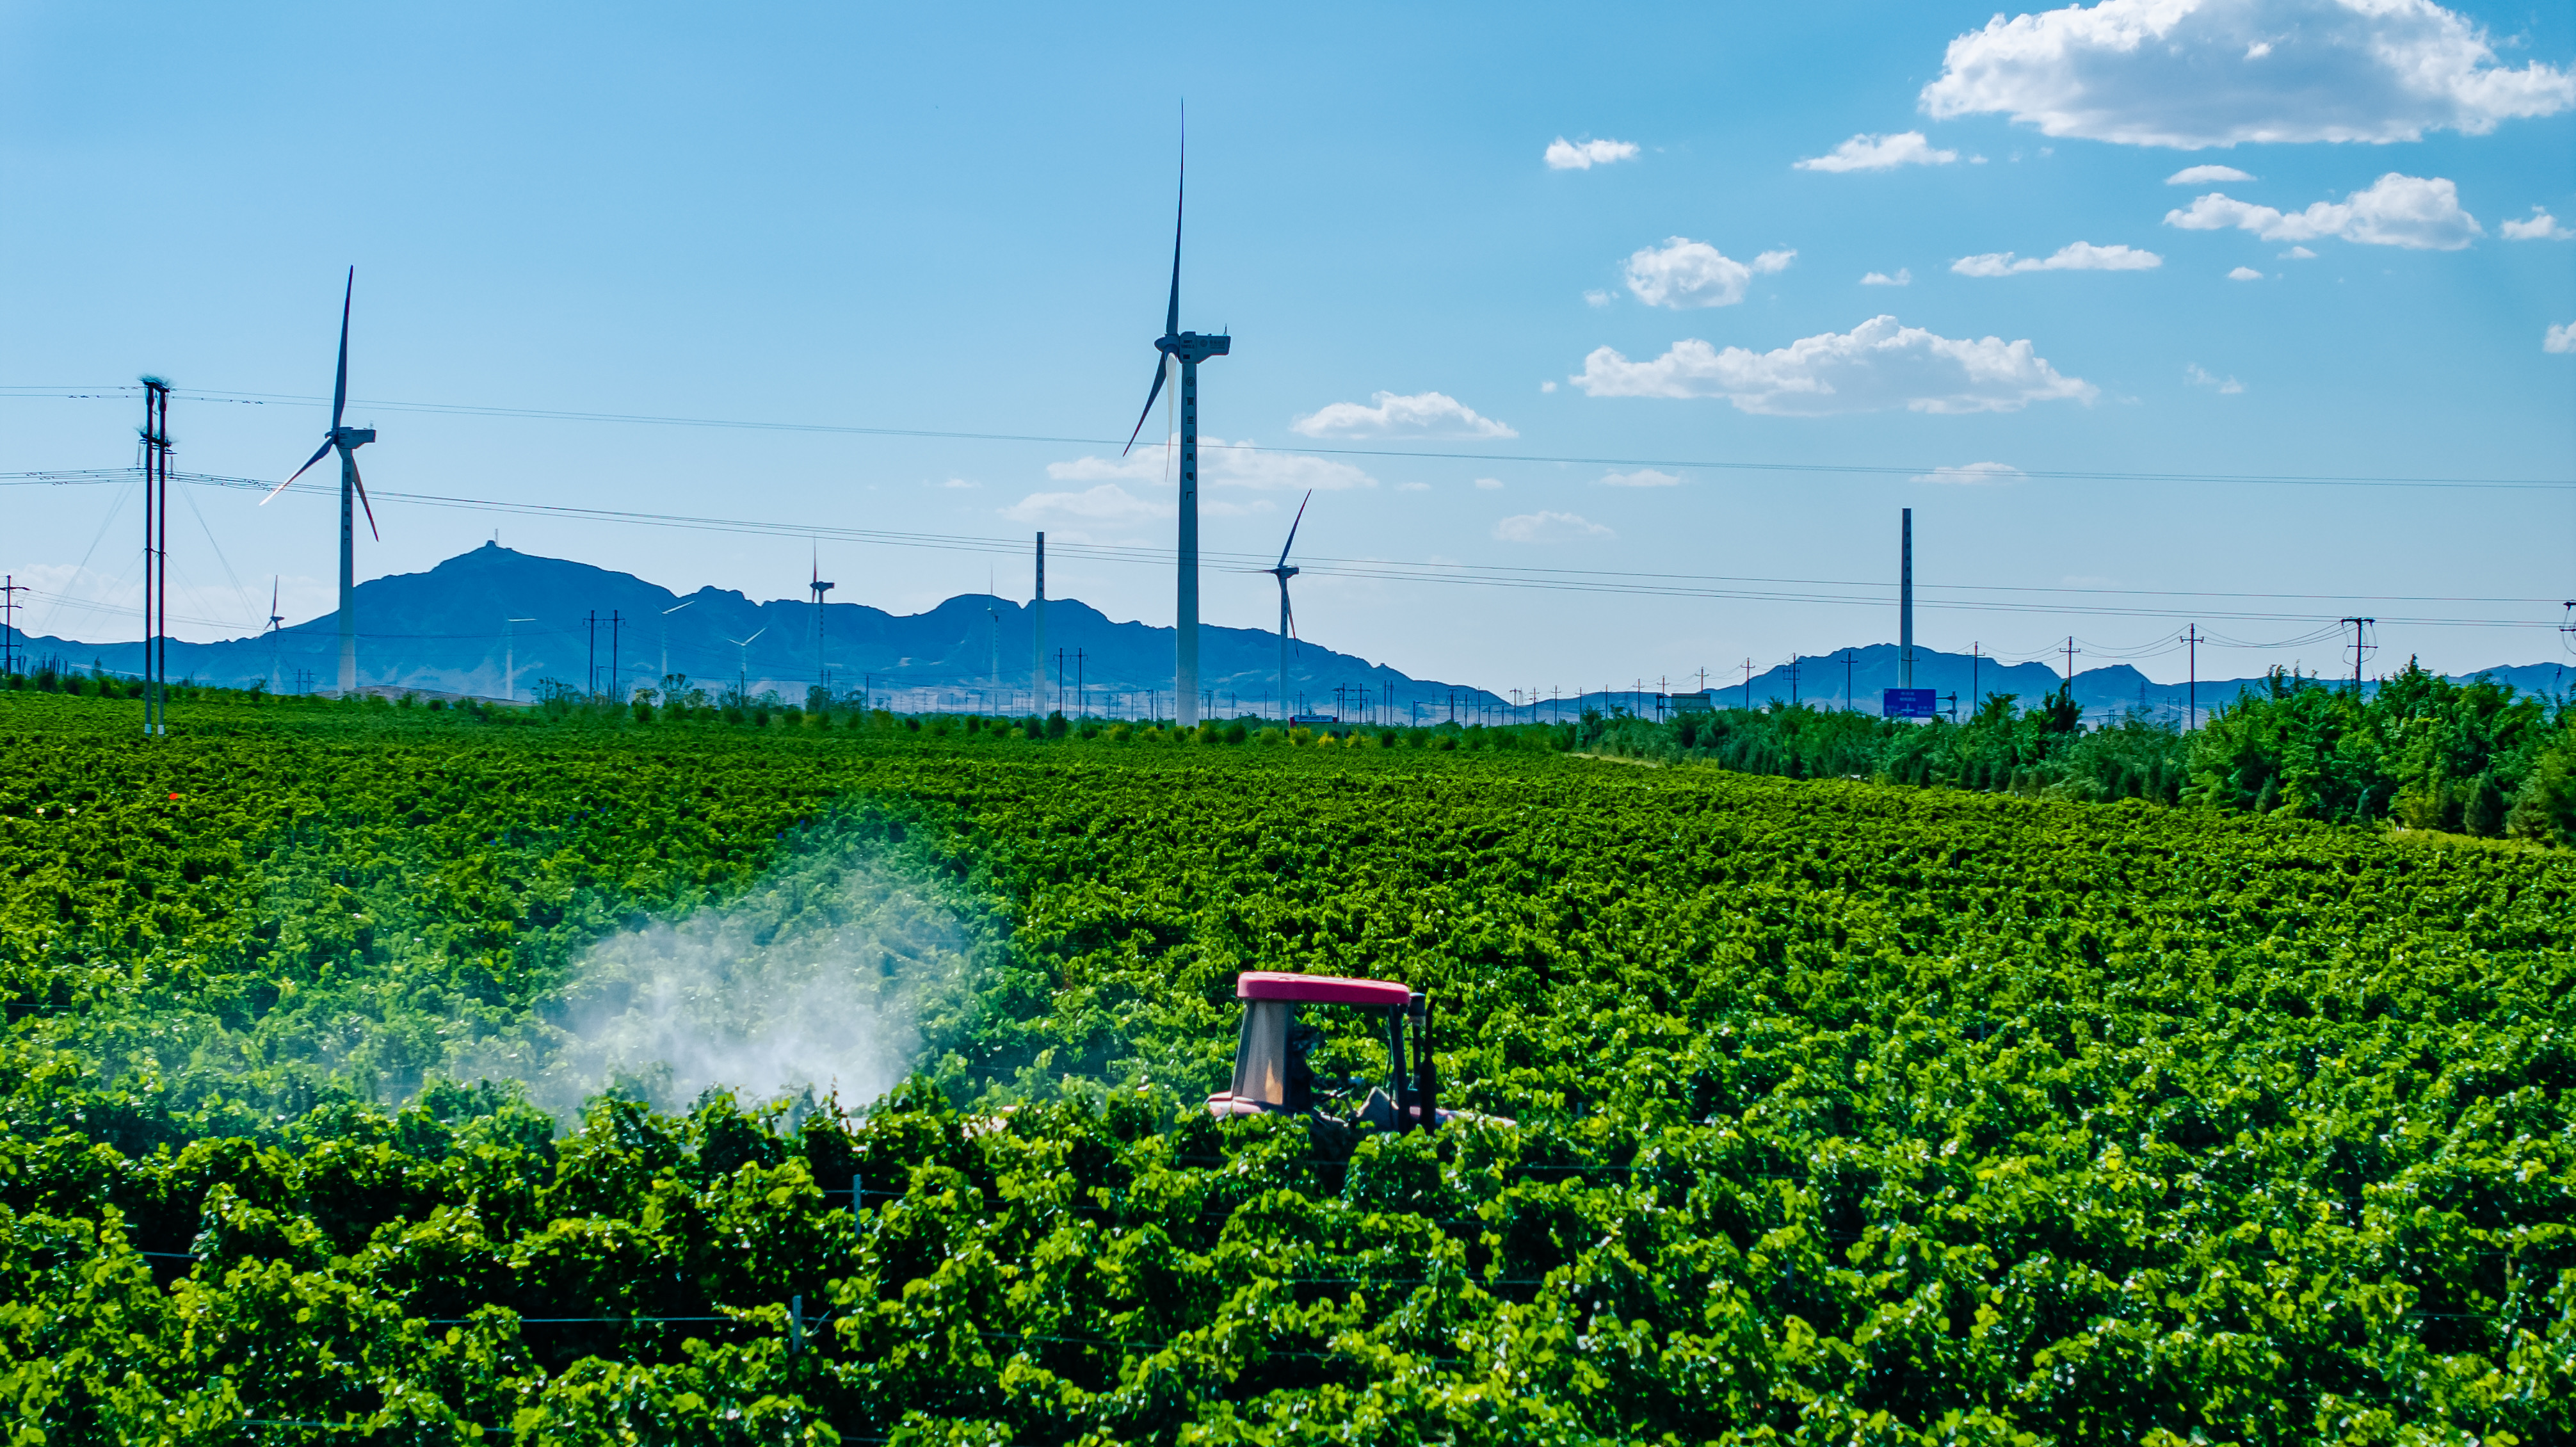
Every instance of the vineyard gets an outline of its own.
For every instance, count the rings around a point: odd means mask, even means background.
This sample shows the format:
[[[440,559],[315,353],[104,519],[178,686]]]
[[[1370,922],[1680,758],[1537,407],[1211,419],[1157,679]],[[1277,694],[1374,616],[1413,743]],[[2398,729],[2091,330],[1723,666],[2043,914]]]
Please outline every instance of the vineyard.
[[[11,1029],[0,1067],[0,1427],[12,1442],[1036,1443],[1119,1442],[2547,1443],[2576,1437],[2576,858],[2543,843],[2181,806],[1781,777],[1520,747],[1399,747],[797,718],[537,717],[200,697],[153,743],[122,699],[0,692],[0,987]],[[1243,969],[1399,978],[1440,1001],[1442,1101],[1500,1118],[1321,1154],[1293,1120],[1209,1121],[1196,1103],[1227,1080]],[[830,1080],[726,1080],[740,1054],[639,1073],[641,1055],[702,1026],[773,1043],[858,1019],[878,1052]]]

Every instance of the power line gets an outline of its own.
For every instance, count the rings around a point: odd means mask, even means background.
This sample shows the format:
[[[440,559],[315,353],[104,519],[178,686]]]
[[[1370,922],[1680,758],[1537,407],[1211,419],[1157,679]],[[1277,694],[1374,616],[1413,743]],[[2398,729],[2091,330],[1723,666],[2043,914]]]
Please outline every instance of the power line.
[[[1308,573],[1382,581],[1696,599],[1885,607],[1891,584],[1866,580],[1817,580],[1483,565],[1421,564],[1354,558],[1318,558],[1302,567]],[[1023,545],[1015,539],[825,526],[382,491],[381,497],[426,506],[762,536],[823,537],[885,546],[1014,555]],[[2054,588],[2014,585],[1918,585],[1947,610],[2122,617],[2172,617],[2178,609],[2025,603],[1974,598],[1977,593],[2272,601],[2514,603],[2557,602],[2535,598],[2421,595],[2392,596]],[[1057,551],[1091,560],[1168,567],[1175,551],[1151,546],[1057,543]],[[0,484],[94,485],[131,479],[132,468],[0,473]],[[2391,617],[2384,621],[2412,626],[2555,627],[2526,619]],[[2279,611],[2222,611],[2194,607],[2193,615],[2246,621],[2307,622],[2318,615]],[[263,491],[274,485],[264,480],[173,473],[174,479],[203,486]],[[1267,555],[1207,551],[1202,556],[1218,562],[1265,563]],[[1860,589],[1860,596],[1780,590],[1777,585]],[[1769,584],[1768,588],[1717,586],[1726,584]]]
[[[861,425],[489,406],[472,404],[353,399],[351,405],[396,412],[531,420],[1027,444],[1119,447],[1119,439],[1066,435],[878,427]],[[1934,474],[1937,465],[1817,463],[1536,454],[1327,446],[1265,447],[1252,444],[1203,442],[1204,447],[1256,455],[1308,455],[1591,466],[1683,468],[1702,471],[1910,477]],[[2287,486],[2445,488],[2576,491],[2576,480],[2465,477],[2152,472],[2067,469],[2022,469],[2021,477],[2041,480]],[[0,386],[0,398],[106,399],[126,396],[133,388]],[[318,405],[326,399],[300,394],[194,391],[182,394],[190,400],[249,405]]]

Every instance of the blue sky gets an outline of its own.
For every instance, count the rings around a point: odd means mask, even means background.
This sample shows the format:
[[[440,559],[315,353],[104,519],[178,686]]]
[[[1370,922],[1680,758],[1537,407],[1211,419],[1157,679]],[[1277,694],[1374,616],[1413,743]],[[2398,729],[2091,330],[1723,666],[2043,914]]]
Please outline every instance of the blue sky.
[[[1310,485],[1297,612],[1307,634],[1416,673],[1543,690],[1723,671],[1892,637],[1897,509],[1915,508],[1923,643],[2052,658],[2061,641],[2177,679],[2184,659],[2159,642],[2191,622],[2249,644],[2301,637],[2347,613],[2384,617],[2376,642],[2446,668],[2563,657],[2558,600],[2576,596],[2576,489],[2253,484],[2245,477],[2576,480],[2576,25],[2566,7],[2174,1],[2005,16],[1980,5],[1209,9],[508,7],[0,8],[1,472],[127,466],[139,401],[58,395],[169,375],[183,471],[283,478],[319,436],[343,268],[358,266],[351,415],[382,434],[361,456],[373,491],[787,524],[770,536],[383,501],[360,575],[417,570],[483,539],[762,598],[801,592],[813,528],[1057,541],[1049,588],[1155,624],[1172,618],[1170,569],[1082,550],[1171,543],[1162,452],[1066,443],[536,419],[420,405],[1087,439],[1125,437],[1149,382],[1168,273],[1176,109],[1187,96],[1192,181],[1183,324],[1236,338],[1203,372],[1206,433],[1265,450],[1210,453],[1206,618],[1268,627],[1276,593],[1256,567]],[[331,606],[330,497],[300,486],[264,509],[242,490],[193,489],[176,544],[189,637],[255,628],[273,574],[297,619]],[[36,583],[39,630],[104,638],[135,584],[135,515],[116,487],[9,487],[0,566]],[[1028,592],[1026,554],[825,540],[835,598],[912,612],[960,591]],[[2202,651],[2203,675],[2341,666],[2331,641]],[[1639,596],[1640,575],[1723,596]]]

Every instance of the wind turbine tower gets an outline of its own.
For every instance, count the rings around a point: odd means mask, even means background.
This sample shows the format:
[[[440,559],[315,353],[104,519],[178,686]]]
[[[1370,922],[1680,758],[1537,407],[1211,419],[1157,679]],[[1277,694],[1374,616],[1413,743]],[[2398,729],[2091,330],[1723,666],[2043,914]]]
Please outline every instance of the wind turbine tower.
[[[1230,354],[1230,337],[1221,333],[1205,335],[1179,330],[1179,303],[1182,221],[1185,200],[1185,146],[1184,142],[1175,228],[1175,245],[1165,333],[1154,343],[1159,354],[1156,375],[1128,446],[1129,451],[1173,369],[1178,368],[1179,458],[1177,625],[1175,688],[1177,724],[1186,729],[1199,722],[1199,597],[1197,407],[1197,366],[1203,359]]]
[[[1312,500],[1310,489],[1299,509],[1281,553],[1278,565],[1266,572],[1278,581],[1280,596],[1280,629],[1279,697],[1282,720],[1288,717],[1288,681],[1290,648],[1293,635],[1293,614],[1290,603],[1288,581],[1301,570],[1287,564],[1287,557],[1306,506]]]
[[[355,271],[351,266],[346,284],[331,423],[321,446],[296,473],[262,499],[262,505],[277,496],[326,455],[337,450],[341,465],[341,496],[339,542],[339,650],[338,689],[344,697],[357,687],[356,632],[354,609],[354,506],[364,509],[372,536],[380,540],[354,457],[355,449],[376,440],[376,431],[343,426],[348,374],[348,332]]]
[[[1035,586],[1032,606],[1033,626],[1033,654],[1032,715],[1043,711],[1046,670],[1046,628],[1045,533],[1041,531],[1036,534],[1035,551]]]
[[[815,639],[817,654],[817,686],[826,700],[829,696],[828,683],[824,660],[825,595],[836,586],[833,582],[819,579],[819,552],[814,557],[810,587],[815,613]]]
[[[272,645],[272,667],[270,685],[272,692],[281,691],[279,650],[282,638],[282,616],[278,610],[279,580],[273,575],[271,612],[268,616],[266,630]]]

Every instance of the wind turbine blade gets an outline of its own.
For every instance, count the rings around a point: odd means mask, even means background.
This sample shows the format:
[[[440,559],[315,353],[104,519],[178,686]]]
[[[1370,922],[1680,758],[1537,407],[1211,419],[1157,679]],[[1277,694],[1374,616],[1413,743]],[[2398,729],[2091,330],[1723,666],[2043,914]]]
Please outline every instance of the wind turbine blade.
[[[1131,450],[1144,422],[1150,415],[1151,407],[1163,389],[1167,367],[1165,359],[1158,354],[1157,368],[1149,394],[1135,428],[1131,430],[1131,438],[1126,447],[1122,449],[1122,458]]]
[[[1178,310],[1178,296],[1181,258],[1182,223],[1185,205],[1186,173],[1186,143],[1184,118],[1179,182],[1176,197],[1175,246],[1167,315],[1166,336],[1179,335]]]
[[[381,541],[381,536],[374,521],[370,504],[355,462],[353,454],[344,454],[355,490],[367,517],[372,537],[377,541]]]
[[[754,641],[766,632],[766,627],[757,631],[749,638],[743,641],[743,646],[747,647],[750,642]]]
[[[326,439],[319,449],[284,482],[269,491],[261,500],[261,506],[283,491],[331,451],[334,445],[332,441]]]
[[[344,296],[344,310],[339,344],[338,361],[331,426],[335,430],[340,429],[345,405],[348,364],[348,338],[351,302],[354,288],[354,265],[349,270]]]
[[[1279,566],[1284,567],[1298,527],[1302,520],[1303,511],[1311,500],[1312,490],[1310,489],[1301,503],[1298,513],[1292,523],[1292,527],[1280,555]]]

